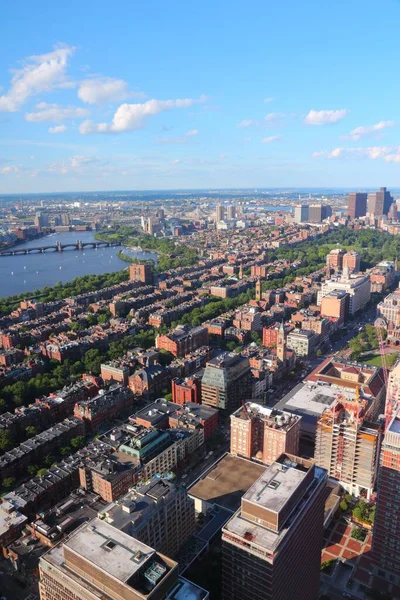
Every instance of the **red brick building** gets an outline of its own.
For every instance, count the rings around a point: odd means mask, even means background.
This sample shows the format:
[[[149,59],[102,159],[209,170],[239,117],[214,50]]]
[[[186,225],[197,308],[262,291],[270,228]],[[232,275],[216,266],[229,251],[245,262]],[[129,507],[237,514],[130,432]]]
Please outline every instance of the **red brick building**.
[[[91,430],[96,429],[105,423],[113,419],[128,409],[132,407],[134,401],[134,397],[131,391],[127,388],[117,383],[107,391],[101,390],[98,396],[88,400],[77,402],[74,409],[74,416],[79,419],[83,420]]]
[[[163,349],[170,352],[175,356],[184,356],[194,351],[203,346],[208,346],[208,329],[204,326],[199,326],[197,327],[180,327],[164,335],[160,335],[156,337],[156,349]]]
[[[159,395],[168,384],[170,380],[169,372],[159,364],[155,364],[142,368],[129,377],[129,387],[134,394],[140,396],[146,396],[146,397]]]
[[[172,401],[177,404],[182,405],[187,403],[192,402],[196,404],[201,404],[201,379],[198,377],[189,377],[183,380],[175,377],[172,381]]]
[[[79,471],[80,485],[83,489],[91,491],[99,495],[105,502],[114,502],[129,491],[132,486],[137,483],[139,476],[139,465],[134,463],[124,453],[116,453],[107,457],[102,457],[98,460],[88,461],[79,467]]]
[[[151,284],[153,280],[152,269],[151,265],[147,264],[131,264],[129,267],[129,277],[130,281],[139,281],[147,284]]]

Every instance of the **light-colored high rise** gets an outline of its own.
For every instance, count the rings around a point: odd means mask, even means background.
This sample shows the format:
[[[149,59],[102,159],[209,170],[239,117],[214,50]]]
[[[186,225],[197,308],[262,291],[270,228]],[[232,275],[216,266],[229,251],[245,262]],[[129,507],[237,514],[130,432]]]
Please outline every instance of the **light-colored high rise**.
[[[333,277],[322,284],[321,289],[318,293],[318,298],[317,302],[320,306],[322,298],[334,291],[343,291],[349,294],[349,314],[354,315],[358,310],[362,310],[370,300],[371,292],[371,283],[368,276],[351,277],[346,277],[345,272],[342,277]]]
[[[236,207],[233,205],[229,205],[228,207],[227,205],[226,211],[227,219],[230,220],[235,219],[236,217]]]
[[[332,405],[325,410],[318,421],[317,426],[314,457],[317,464],[327,470],[330,477],[336,478],[349,493],[359,496],[364,492],[369,499],[374,490],[379,460],[379,451],[382,431],[379,424],[367,422],[366,415],[371,408],[372,399],[360,398],[358,391],[354,399],[344,395],[338,397]]]

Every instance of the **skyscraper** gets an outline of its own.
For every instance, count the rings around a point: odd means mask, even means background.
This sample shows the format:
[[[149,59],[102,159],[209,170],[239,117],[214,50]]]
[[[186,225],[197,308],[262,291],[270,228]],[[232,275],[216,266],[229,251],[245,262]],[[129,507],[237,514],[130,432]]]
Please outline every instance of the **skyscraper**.
[[[390,207],[394,200],[389,191],[387,191],[386,187],[381,187],[379,191],[372,193],[368,194],[368,213],[378,216],[388,215]]]
[[[224,206],[220,204],[219,203],[216,207],[216,222],[218,223],[224,219]]]
[[[236,207],[233,205],[229,205],[226,210],[227,218],[228,220],[235,219],[236,215]]]
[[[295,206],[294,217],[294,221],[297,223],[305,223],[308,221],[309,213],[309,209],[308,205],[302,204]]]
[[[400,586],[400,411],[398,408],[387,428],[382,446],[378,483],[378,492],[373,532],[372,556],[376,565],[376,575],[386,578],[390,582]]]
[[[360,217],[365,216],[367,211],[367,202],[368,194],[359,192],[353,192],[349,194],[348,213],[351,219],[354,219]]]
[[[285,453],[273,463],[242,497],[241,507],[222,529],[222,583],[224,600],[242,600],[248,598],[252,600],[317,600],[319,594],[321,549],[322,543],[325,492],[327,477],[326,471],[318,467],[310,460],[306,460]]]

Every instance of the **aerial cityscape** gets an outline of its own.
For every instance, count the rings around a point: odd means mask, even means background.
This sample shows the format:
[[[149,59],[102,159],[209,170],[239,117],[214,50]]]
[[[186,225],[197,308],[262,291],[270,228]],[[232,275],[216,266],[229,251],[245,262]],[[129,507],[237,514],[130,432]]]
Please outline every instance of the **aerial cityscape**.
[[[399,84],[393,73],[398,70],[400,5],[396,0],[322,3],[229,3],[139,2],[51,5],[41,0],[3,7],[0,27],[3,59],[0,66],[0,486],[0,600],[400,600],[400,199]]]

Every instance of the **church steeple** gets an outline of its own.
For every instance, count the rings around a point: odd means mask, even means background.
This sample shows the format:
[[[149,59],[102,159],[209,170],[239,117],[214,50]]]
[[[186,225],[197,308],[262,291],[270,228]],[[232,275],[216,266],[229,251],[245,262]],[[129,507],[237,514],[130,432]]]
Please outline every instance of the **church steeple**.
[[[256,283],[255,294],[255,299],[256,301],[260,301],[262,292],[261,289],[261,281],[259,278]]]
[[[282,321],[281,323],[278,331],[277,340],[277,358],[281,361],[284,366],[286,365],[286,335],[284,325]]]

